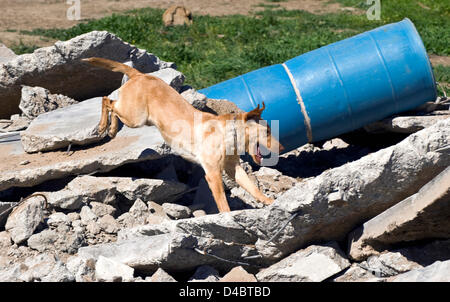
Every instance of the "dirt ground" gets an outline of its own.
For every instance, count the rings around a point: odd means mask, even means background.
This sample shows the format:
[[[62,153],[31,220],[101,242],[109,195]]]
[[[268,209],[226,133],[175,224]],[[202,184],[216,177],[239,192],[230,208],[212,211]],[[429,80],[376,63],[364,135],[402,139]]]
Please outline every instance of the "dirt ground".
[[[86,20],[99,18],[116,13],[138,8],[150,7],[159,8],[167,8],[173,5],[183,5],[188,8],[196,15],[208,14],[216,16],[234,14],[248,14],[253,11],[260,9],[259,4],[276,4],[287,9],[300,9],[315,13],[324,13],[355,9],[345,8],[336,3],[329,4],[327,0],[288,0],[284,2],[272,2],[261,0],[80,0],[81,21],[72,21],[67,19],[67,12],[69,8],[75,0],[0,0],[0,41],[8,47],[22,43],[29,45],[46,46],[51,45],[56,41],[46,38],[21,34],[20,30],[30,30],[38,28],[68,28]]]

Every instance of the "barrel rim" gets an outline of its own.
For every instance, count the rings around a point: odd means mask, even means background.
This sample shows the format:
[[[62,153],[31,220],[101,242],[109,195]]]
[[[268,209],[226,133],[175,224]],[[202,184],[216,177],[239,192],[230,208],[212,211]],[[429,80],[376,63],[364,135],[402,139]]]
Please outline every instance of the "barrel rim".
[[[431,77],[431,81],[432,81],[431,85],[434,89],[434,98],[436,99],[438,95],[436,81],[433,68],[430,61],[428,54],[422,39],[417,29],[412,21],[408,18],[405,18],[399,22],[409,26],[412,30],[414,34],[410,36],[414,39],[415,44],[413,45],[418,46],[420,52],[427,63],[428,71],[428,72]]]

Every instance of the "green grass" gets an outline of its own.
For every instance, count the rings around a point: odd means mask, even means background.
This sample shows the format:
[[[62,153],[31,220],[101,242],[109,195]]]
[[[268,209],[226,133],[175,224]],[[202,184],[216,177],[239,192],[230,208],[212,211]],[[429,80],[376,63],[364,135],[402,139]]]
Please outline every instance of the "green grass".
[[[416,25],[429,52],[440,55],[450,55],[450,27],[448,15],[448,0],[434,1],[420,0],[425,5],[430,6],[430,10],[418,9],[417,1],[396,0],[382,1],[382,19],[378,21],[368,21],[365,14],[352,14],[348,12],[321,15],[317,15],[302,11],[287,11],[282,9],[266,7],[264,11],[256,13],[252,16],[237,15],[220,17],[202,16],[195,16],[193,26],[164,28],[161,19],[163,10],[155,9],[142,9],[87,22],[68,29],[35,30],[26,33],[49,37],[54,39],[65,40],[93,30],[107,30],[117,35],[124,40],[155,54],[163,60],[176,62],[178,69],[186,75],[189,84],[199,89],[267,65],[279,63],[306,52],[388,23],[399,21],[408,16]],[[347,6],[353,6],[366,9],[365,1],[337,0]],[[437,71],[438,81],[450,75],[448,68]]]
[[[25,44],[21,41],[20,40],[19,44],[12,45],[10,48],[15,54],[19,55],[27,53],[31,53],[35,51],[34,50],[38,49],[39,47],[35,45],[31,45]]]

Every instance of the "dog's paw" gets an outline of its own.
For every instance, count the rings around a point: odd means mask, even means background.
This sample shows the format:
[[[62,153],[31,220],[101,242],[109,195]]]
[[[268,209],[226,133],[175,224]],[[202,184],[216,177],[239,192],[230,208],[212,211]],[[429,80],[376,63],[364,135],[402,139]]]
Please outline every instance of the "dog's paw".
[[[266,205],[269,205],[273,203],[274,201],[274,199],[266,197],[262,200],[261,201],[262,203]]]

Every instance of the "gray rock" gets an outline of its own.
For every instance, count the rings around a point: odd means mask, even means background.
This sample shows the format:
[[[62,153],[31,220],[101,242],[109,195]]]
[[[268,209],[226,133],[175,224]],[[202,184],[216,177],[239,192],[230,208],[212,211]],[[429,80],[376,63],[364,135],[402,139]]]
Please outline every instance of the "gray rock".
[[[353,263],[343,274],[333,279],[333,282],[383,282],[387,279],[379,277],[378,277],[372,272],[362,267],[357,263]]]
[[[172,68],[165,68],[148,74],[159,78],[176,90],[179,92],[184,83],[185,77],[182,73]]]
[[[56,227],[61,224],[68,225],[70,225],[70,221],[69,217],[65,214],[61,212],[57,212],[50,215],[47,221],[47,225],[48,225],[51,227]]]
[[[3,248],[9,248],[12,244],[11,237],[8,232],[4,231],[3,231],[1,232],[0,233],[0,249]]]
[[[156,127],[130,128],[124,126],[114,139],[99,145],[84,148],[76,151],[72,154],[68,154],[64,151],[52,152],[37,154],[27,154],[23,151],[21,142],[12,138],[0,144],[0,182],[0,191],[13,187],[31,187],[49,180],[63,178],[70,175],[79,174],[86,174],[94,172],[108,172],[126,163],[137,162],[160,158],[170,153],[170,149],[165,143]],[[18,165],[25,160],[29,160],[29,164],[22,166]],[[56,110],[48,114],[58,112]],[[17,167],[21,167],[19,173]],[[73,106],[84,104],[81,103]]]
[[[67,269],[75,276],[75,282],[91,282],[95,280],[95,266],[96,262],[92,259],[85,259],[81,257],[77,256],[73,256],[68,259],[66,265]]]
[[[119,282],[123,281],[125,282],[130,281],[134,279],[134,269],[126,265],[116,261],[100,256],[97,261],[95,267],[95,276],[98,281],[115,282],[119,281]]]
[[[256,276],[259,281],[270,282],[320,282],[336,274],[350,266],[350,264],[348,260],[341,255],[344,254],[340,251],[336,243],[331,243],[331,244],[323,246],[312,245],[291,255],[277,263],[267,268],[260,271]]]
[[[183,98],[194,107],[199,110],[204,110],[206,107],[207,101],[207,97],[204,95],[200,93],[193,88],[189,86],[183,86],[181,89],[181,93],[180,93]]]
[[[15,208],[11,213],[8,218],[5,226],[5,230],[9,232],[11,238],[16,244],[20,244],[29,238],[33,234],[37,227],[43,220],[43,199],[40,195],[35,197],[32,197],[20,205]]]
[[[126,199],[132,201],[139,199],[150,200],[162,203],[176,198],[181,193],[187,189],[187,186],[179,182],[154,179],[123,177],[108,177],[78,176],[72,180],[61,190],[53,192],[45,192],[51,205],[58,208],[75,210],[80,208],[84,205],[90,204],[94,212],[99,216],[108,214],[114,215],[116,209],[110,205],[115,204],[118,196]]]
[[[341,139],[339,138],[335,138],[325,142],[322,147],[325,150],[340,149],[347,148],[349,145]]]
[[[249,273],[241,266],[236,266],[238,267],[235,267],[225,275],[218,281],[222,282],[256,282],[258,281],[254,275]]]
[[[407,272],[414,269],[421,268],[421,265],[413,261],[411,261],[400,253],[398,252],[386,252],[379,255],[370,257],[365,261],[360,264],[360,267],[364,268],[378,278],[394,276],[403,273]]]
[[[46,229],[38,233],[33,235],[28,239],[27,244],[29,248],[36,250],[40,252],[51,251],[57,251],[70,254],[75,254],[81,246],[85,245],[85,240],[83,232],[70,231],[69,229],[61,228],[56,229]]]
[[[18,106],[20,98],[21,85],[37,86],[44,87],[55,93],[65,95],[79,101],[96,96],[107,95],[119,86],[123,75],[94,67],[79,61],[83,58],[96,56],[123,62],[131,60],[137,68],[146,73],[173,66],[172,64],[161,61],[155,56],[124,42],[114,35],[105,31],[93,31],[63,42],[56,42],[54,46],[37,49],[34,53],[21,55],[0,66],[0,96],[1,109],[0,118],[4,118],[18,112]]]
[[[159,203],[169,202],[173,199],[175,199],[188,188],[185,184],[177,182],[161,180],[161,179],[131,178],[127,177],[110,177],[108,180],[116,186],[117,191],[127,199],[133,201],[141,198],[144,202],[153,201]]]
[[[116,200],[116,188],[112,183],[102,178],[87,175],[85,176],[79,176],[70,181],[62,190],[51,192],[45,192],[48,199],[49,204],[57,208],[73,210],[80,209],[82,206],[90,204],[97,208],[101,206],[95,206],[95,202],[99,201],[105,204],[104,206],[107,207],[107,204],[113,204]]]
[[[192,213],[191,209],[185,206],[180,205],[172,203],[164,203],[163,202],[162,207],[165,213],[170,217],[174,219],[180,219],[189,218],[192,214]]]
[[[17,57],[17,55],[10,49],[4,45],[5,44],[0,43],[0,64],[4,64],[8,62]]]
[[[119,223],[114,219],[114,217],[108,214],[106,215],[105,215],[98,220],[98,224],[101,230],[102,230],[107,233],[111,234],[115,234],[119,231],[121,227]]]
[[[161,268],[157,268],[159,269],[154,273],[150,279],[150,282],[177,282],[176,280]]]
[[[63,95],[51,94],[49,90],[41,87],[31,87],[23,85],[21,93],[21,98],[19,106],[24,115],[30,119],[33,119],[42,114],[59,108],[63,108],[77,103],[79,102]]]
[[[421,130],[425,128],[433,125],[439,121],[450,118],[450,115],[447,110],[443,115],[439,112],[432,112],[425,115],[409,116],[398,116],[389,118],[367,125],[364,127],[366,131],[374,133],[386,132],[403,133],[410,134]]]
[[[98,218],[98,216],[92,211],[90,207],[86,206],[83,206],[80,212],[81,223],[85,225],[87,225],[91,222],[96,222]]]
[[[26,259],[24,263],[27,268],[26,272],[22,273],[20,276],[20,280],[27,282],[41,281],[42,282],[71,282],[75,280],[75,277],[69,272],[64,264],[58,259],[54,255],[48,254],[41,254],[35,257]]]
[[[27,244],[29,247],[40,252],[43,252],[50,249],[53,250],[56,242],[58,241],[59,237],[58,233],[54,230],[47,229],[33,235],[28,239]]]
[[[197,268],[194,274],[189,280],[189,282],[215,282],[219,281],[220,277],[219,276],[219,272],[214,268],[210,266],[206,265],[202,265]]]
[[[96,202],[91,202],[90,204],[92,212],[99,217],[102,217],[106,215],[110,215],[111,216],[115,214],[116,210],[116,208],[115,208],[110,205],[102,203]]]
[[[164,235],[153,236],[143,239],[131,240],[127,240],[119,242],[103,244],[79,248],[78,255],[85,259],[97,259],[102,256],[127,265],[133,268],[148,271],[155,271],[157,270],[162,259],[166,257],[169,251],[171,239],[169,235],[163,234]]]
[[[430,182],[420,189],[418,193],[408,198],[388,209],[382,213],[368,221],[349,235],[350,251],[350,256],[356,260],[362,260],[371,255],[377,254],[377,250],[382,250],[393,243],[406,242],[431,238],[450,238],[450,208],[448,204],[450,200],[450,167],[448,167]]]
[[[437,261],[431,265],[423,268],[413,270],[403,274],[399,275],[388,280],[392,282],[450,282],[450,260],[446,261]]]
[[[105,137],[98,134],[98,125],[100,121],[102,104],[102,97],[96,97],[83,102],[42,114],[35,118],[26,131],[22,132],[21,139],[24,150],[29,153],[54,150],[66,147],[71,144],[78,145],[86,145],[100,141]]]

